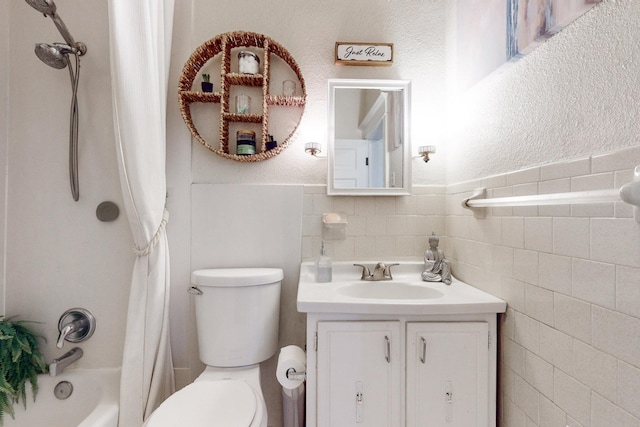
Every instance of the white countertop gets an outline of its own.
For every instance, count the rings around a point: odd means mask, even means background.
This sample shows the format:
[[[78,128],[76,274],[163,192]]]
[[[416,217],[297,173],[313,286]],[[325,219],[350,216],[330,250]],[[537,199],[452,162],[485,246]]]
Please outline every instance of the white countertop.
[[[423,262],[403,262],[391,268],[393,281],[360,281],[362,268],[353,266],[354,263],[367,265],[372,272],[377,261],[354,261],[352,262],[333,262],[333,281],[328,283],[315,283],[315,266],[313,262],[305,262],[301,264],[297,300],[297,311],[307,313],[338,313],[371,314],[425,315],[436,314],[473,314],[502,313],[506,311],[506,302],[496,297],[454,278],[450,286],[440,282],[426,282],[421,279]],[[372,284],[387,283],[390,287],[395,283],[410,284],[414,286],[426,287],[440,291],[443,295],[435,298],[417,299],[404,299],[400,298],[386,299],[363,298],[346,296],[338,289],[355,283]]]

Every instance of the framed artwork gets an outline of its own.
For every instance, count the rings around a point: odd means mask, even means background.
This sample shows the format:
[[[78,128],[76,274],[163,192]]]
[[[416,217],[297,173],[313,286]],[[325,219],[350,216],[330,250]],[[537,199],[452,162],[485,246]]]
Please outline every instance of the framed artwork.
[[[529,53],[603,0],[457,0],[456,25],[457,85],[459,90],[464,91],[509,61],[514,61]]]
[[[556,34],[602,0],[508,0],[507,24],[508,55],[510,59],[529,53],[542,43]]]

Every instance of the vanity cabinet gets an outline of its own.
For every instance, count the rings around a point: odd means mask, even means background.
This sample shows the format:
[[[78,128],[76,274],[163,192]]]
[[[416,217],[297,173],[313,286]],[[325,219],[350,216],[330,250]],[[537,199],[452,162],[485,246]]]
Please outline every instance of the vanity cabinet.
[[[392,427],[398,426],[400,422],[400,379],[401,375],[400,358],[400,322],[329,322],[318,323],[318,371],[324,373],[318,377],[318,426],[347,426]]]
[[[443,323],[411,322],[407,324],[406,415],[406,427],[439,427],[447,425],[468,427],[486,425],[482,420],[487,420],[488,394],[488,324],[481,322],[459,322]]]
[[[377,316],[338,314],[318,314],[308,313],[307,368],[307,427],[438,427],[447,426],[484,427],[495,426],[495,410],[496,348],[496,315],[432,316]]]
[[[400,262],[395,268],[393,280],[374,282],[359,281],[356,277],[359,272],[353,262],[339,261],[333,263],[333,281],[328,283],[315,283],[315,266],[313,262],[302,262],[300,270],[296,308],[307,316],[306,339],[306,427],[496,427],[497,349],[498,314],[506,312],[506,302],[454,278],[450,285],[438,282],[423,282],[420,277],[425,263],[417,261]],[[375,265],[375,262],[361,261],[357,264]]]

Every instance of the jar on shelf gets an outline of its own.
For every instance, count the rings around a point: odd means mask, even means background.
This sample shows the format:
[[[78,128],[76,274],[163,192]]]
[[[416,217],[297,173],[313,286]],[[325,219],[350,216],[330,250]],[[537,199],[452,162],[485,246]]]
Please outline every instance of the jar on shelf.
[[[259,57],[254,53],[250,51],[241,51],[238,53],[239,71],[242,74],[258,74],[260,61]]]
[[[238,130],[236,134],[236,155],[254,155],[256,151],[256,143],[255,139],[256,133],[250,130]]]

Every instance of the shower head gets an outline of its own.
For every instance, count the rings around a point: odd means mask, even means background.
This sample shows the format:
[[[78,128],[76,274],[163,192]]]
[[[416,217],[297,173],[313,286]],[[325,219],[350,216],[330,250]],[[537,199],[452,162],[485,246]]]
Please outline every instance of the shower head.
[[[32,7],[45,15],[51,15],[49,16],[55,15],[56,7],[55,3],[51,0],[26,0],[27,3]]]
[[[70,46],[75,49],[73,52],[81,56],[86,53],[86,45],[80,42],[76,42],[60,17],[56,12],[56,6],[53,0],[25,0],[28,4],[38,11],[51,18],[68,46]]]
[[[59,43],[52,45],[44,43],[39,43],[35,45],[35,53],[40,60],[52,67],[58,69],[63,69],[69,65],[68,53],[74,53],[74,50],[70,46]]]
[[[66,43],[55,43],[51,44],[41,43],[35,45],[35,55],[46,64],[57,69],[68,68],[72,89],[72,94],[70,118],[69,151],[69,171],[72,196],[76,202],[79,198],[78,173],[78,103],[77,99],[80,65],[80,57],[86,53],[87,49],[85,44],[74,40],[63,21],[56,12],[56,7],[53,0],[25,0],[28,4],[38,11],[51,18]],[[75,61],[75,68],[68,55],[73,53]]]

